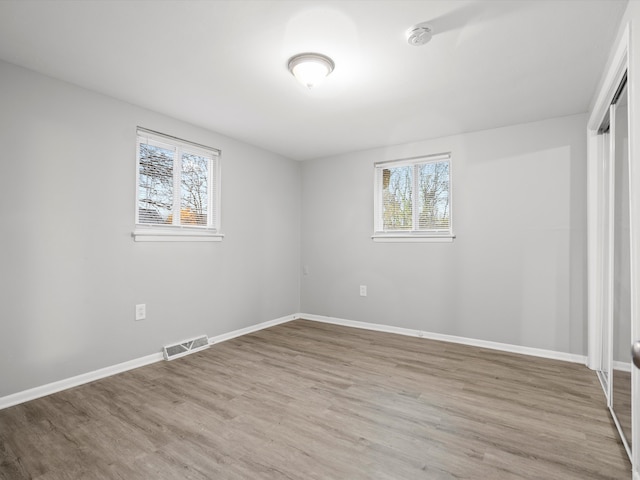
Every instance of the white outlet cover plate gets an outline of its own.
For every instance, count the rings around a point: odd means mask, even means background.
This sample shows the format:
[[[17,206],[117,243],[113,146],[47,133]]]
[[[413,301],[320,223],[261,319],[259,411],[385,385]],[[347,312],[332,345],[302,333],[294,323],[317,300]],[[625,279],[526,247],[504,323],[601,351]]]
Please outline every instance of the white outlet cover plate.
[[[135,319],[138,320],[144,320],[146,317],[146,304],[137,304],[135,310]]]

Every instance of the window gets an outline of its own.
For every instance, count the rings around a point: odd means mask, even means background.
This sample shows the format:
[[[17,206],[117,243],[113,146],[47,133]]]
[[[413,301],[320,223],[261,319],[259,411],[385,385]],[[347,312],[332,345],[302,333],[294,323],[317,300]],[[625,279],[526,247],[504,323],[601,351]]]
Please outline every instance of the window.
[[[137,241],[144,240],[151,241],[168,240],[214,241],[223,239],[219,233],[220,151],[215,149],[137,127],[137,162],[136,229],[133,236]]]
[[[451,214],[451,171],[450,153],[388,162],[383,162],[375,164],[375,231],[373,238],[377,241],[452,241],[454,237],[452,233]]]

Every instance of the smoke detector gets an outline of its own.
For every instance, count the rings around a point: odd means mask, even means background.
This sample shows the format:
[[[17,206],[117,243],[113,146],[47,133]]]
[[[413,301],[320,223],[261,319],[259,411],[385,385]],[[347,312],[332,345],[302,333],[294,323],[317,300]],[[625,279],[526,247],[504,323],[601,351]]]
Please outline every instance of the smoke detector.
[[[430,24],[426,23],[420,23],[410,28],[407,32],[407,40],[410,45],[415,46],[419,46],[424,45],[430,41],[432,37],[432,28]]]

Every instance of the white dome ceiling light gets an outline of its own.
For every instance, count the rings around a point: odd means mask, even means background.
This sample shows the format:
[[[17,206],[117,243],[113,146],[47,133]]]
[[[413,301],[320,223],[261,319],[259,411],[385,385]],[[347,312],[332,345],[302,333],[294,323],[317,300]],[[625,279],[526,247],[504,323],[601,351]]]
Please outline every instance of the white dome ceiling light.
[[[433,31],[432,26],[425,22],[412,26],[407,32],[407,40],[409,45],[416,46],[420,46],[424,45],[430,41],[432,37]]]
[[[295,55],[288,60],[288,69],[298,81],[310,89],[322,82],[334,69],[335,65],[332,59],[325,55],[310,52]]]

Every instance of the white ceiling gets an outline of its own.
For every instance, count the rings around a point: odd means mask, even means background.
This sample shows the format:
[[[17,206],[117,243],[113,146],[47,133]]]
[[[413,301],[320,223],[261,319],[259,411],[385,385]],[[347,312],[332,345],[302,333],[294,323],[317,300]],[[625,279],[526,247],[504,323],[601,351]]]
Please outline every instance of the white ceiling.
[[[196,124],[281,154],[299,160],[578,113],[587,111],[626,4],[626,0],[376,1],[43,1],[5,0],[0,2],[0,59]],[[337,67],[323,85],[309,92],[286,71],[288,57],[304,51],[318,51],[333,58]],[[414,47],[407,44],[404,33],[411,25],[426,21],[434,25],[434,37],[426,46]]]

